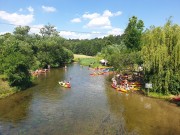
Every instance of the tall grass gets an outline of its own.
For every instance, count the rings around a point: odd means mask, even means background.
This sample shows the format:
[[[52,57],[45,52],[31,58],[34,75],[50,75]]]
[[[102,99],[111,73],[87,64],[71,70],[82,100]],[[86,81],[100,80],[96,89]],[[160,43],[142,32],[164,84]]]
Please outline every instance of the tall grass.
[[[89,66],[89,65],[94,66],[99,66],[99,65],[98,61],[94,58],[81,58],[79,61],[80,65]]]
[[[13,94],[14,93],[18,92],[17,91],[16,89],[9,86],[8,81],[5,80],[5,76],[4,75],[0,75],[0,98],[3,98]]]
[[[92,68],[98,68],[96,67],[102,68],[100,67],[105,67],[107,66],[102,66],[99,62],[99,60],[102,58],[97,57],[84,55],[74,54],[74,60],[75,62],[79,62],[81,64],[79,65],[88,66],[90,65]]]
[[[76,62],[83,58],[95,58],[92,56],[82,55],[78,54],[74,54],[74,61],[76,61]]]

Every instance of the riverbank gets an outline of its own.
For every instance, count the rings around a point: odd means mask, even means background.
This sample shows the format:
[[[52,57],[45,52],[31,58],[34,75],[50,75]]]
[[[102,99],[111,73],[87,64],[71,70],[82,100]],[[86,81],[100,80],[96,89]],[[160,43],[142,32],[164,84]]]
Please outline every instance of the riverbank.
[[[167,95],[164,95],[159,93],[151,92],[147,93],[147,91],[143,89],[139,91],[137,91],[137,94],[139,94],[152,98],[160,99],[165,101],[169,101],[168,102],[176,104],[178,106],[180,106],[180,101],[178,101],[172,100],[178,97],[179,99],[180,97],[180,95],[176,95],[176,96],[171,94]]]
[[[16,88],[10,87],[8,83],[3,75],[0,75],[0,99],[3,98],[7,97],[17,92],[19,91]],[[177,96],[171,95],[164,95],[156,93],[150,92],[149,93],[147,96],[147,91],[146,91],[142,89],[142,90],[137,91],[137,93],[139,93],[145,96],[151,97],[152,98],[156,98],[164,100],[175,103],[176,104],[179,106],[180,106],[180,102],[175,102],[171,100]],[[94,59],[95,61],[95,56],[94,58],[90,56],[88,59],[88,56],[85,56],[79,55],[80,60],[83,61],[84,61],[89,64],[92,61],[87,60],[90,59]],[[105,67],[103,66],[97,65],[100,67],[98,68]],[[96,67],[95,65],[94,67]]]
[[[92,56],[82,55],[78,54],[74,54],[74,58],[73,61],[77,62],[81,59],[86,58],[96,58]]]
[[[74,57],[75,61],[80,63],[80,65],[85,66],[89,66],[89,65],[93,68],[106,68],[106,66],[102,66],[99,62],[99,61],[101,58],[94,57],[92,56],[82,55],[74,54]],[[142,89],[143,90],[140,90],[137,92],[145,96],[146,96],[153,98],[161,99],[164,100],[175,103],[176,104],[179,106],[180,106],[180,102],[174,102],[172,99],[176,97],[178,96],[176,96],[171,94],[167,95],[165,95],[153,92],[149,92],[147,96],[147,92],[148,91],[146,91]]]
[[[80,135],[93,134],[101,134],[105,133],[113,135],[121,132],[115,132],[120,130],[127,131],[123,134],[144,134],[148,135],[155,134],[165,134],[170,132],[169,129],[171,129],[173,134],[178,134],[179,130],[178,126],[179,122],[180,109],[173,104],[160,100],[151,99],[141,95],[133,93],[118,93],[110,87],[110,82],[111,75],[102,75],[93,77],[88,74],[92,72],[86,67],[81,67],[78,63],[67,65],[67,69],[61,68],[55,68],[53,69],[45,75],[41,75],[36,79],[34,81],[36,85],[21,92],[12,95],[4,99],[0,100],[0,110],[1,134],[76,134]],[[71,76],[71,81],[72,87],[69,89],[62,87],[58,84],[59,80],[68,80]],[[171,124],[168,123],[172,120]]]
[[[173,95],[171,94],[165,95],[161,93],[151,92],[147,91],[144,87],[143,75],[134,76],[136,75],[134,74],[129,74],[126,72],[124,72],[125,73],[120,75],[119,73],[114,74],[114,75],[111,80],[112,80],[112,84],[111,84],[113,88],[119,91],[128,92],[128,90],[129,90],[138,94],[152,98],[154,98],[164,100],[169,102],[174,103],[179,106],[180,106],[180,95]],[[120,71],[122,72],[124,71]],[[133,73],[132,71],[131,73]]]
[[[18,90],[15,88],[9,86],[8,81],[6,81],[4,76],[2,75],[0,75],[0,99],[4,98],[13,94],[17,92]]]
[[[96,67],[101,68],[107,68],[107,66],[104,66],[99,63],[99,61],[101,58],[93,56],[89,56],[85,55],[74,54],[74,61],[76,62],[80,62],[78,63],[82,66],[88,66],[92,68],[98,68]]]
[[[4,75],[0,75],[0,99],[5,98],[13,94],[18,92],[19,90],[17,88],[13,87],[10,86],[5,76]],[[87,60],[89,59],[94,60],[95,58],[96,57],[83,55],[74,54],[74,61],[78,61],[80,60],[84,61],[85,59],[85,62],[87,58]],[[34,75],[31,77],[34,78]]]

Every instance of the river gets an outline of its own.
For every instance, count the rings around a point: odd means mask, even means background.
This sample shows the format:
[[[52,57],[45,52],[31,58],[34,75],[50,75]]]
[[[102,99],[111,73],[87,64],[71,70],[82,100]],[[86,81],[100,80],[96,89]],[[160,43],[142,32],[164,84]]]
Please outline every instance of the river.
[[[118,92],[111,88],[109,80],[111,79],[109,75],[90,76],[91,71],[87,67],[83,67],[78,64],[73,64],[68,66],[66,70],[64,68],[54,69],[45,74],[40,75],[36,78],[34,86],[24,91],[15,94],[7,98],[0,100],[0,135],[123,135],[165,135],[167,134],[176,135],[180,133],[180,108],[168,102],[156,99],[149,98],[138,94],[132,93],[127,94]],[[71,89],[61,87],[57,82],[61,80],[70,80],[72,87]]]

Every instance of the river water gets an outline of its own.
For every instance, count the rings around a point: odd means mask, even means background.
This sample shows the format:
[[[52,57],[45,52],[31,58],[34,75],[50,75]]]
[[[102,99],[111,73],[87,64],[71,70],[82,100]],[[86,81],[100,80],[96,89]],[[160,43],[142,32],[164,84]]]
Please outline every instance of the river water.
[[[87,67],[83,67],[78,64],[73,64],[68,66],[66,70],[62,68],[56,69],[51,69],[51,71],[38,77],[34,86],[26,90],[13,95],[7,98],[0,100],[0,135],[167,135],[176,135],[180,133],[180,108],[172,104],[165,101],[150,98],[133,93],[126,94],[118,92],[111,88],[110,83],[110,75],[89,76],[91,72]],[[69,89],[61,87],[57,82],[61,80],[70,80],[73,87]]]

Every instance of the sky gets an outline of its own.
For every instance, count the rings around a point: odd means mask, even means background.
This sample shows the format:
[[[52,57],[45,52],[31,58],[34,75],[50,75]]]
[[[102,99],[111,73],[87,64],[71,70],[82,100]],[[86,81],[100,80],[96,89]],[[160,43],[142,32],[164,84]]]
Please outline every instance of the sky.
[[[40,28],[44,26],[49,24],[55,26],[55,27],[62,37],[69,39],[90,39],[98,37],[99,38],[110,35],[121,35],[124,31],[128,24],[129,20],[132,16],[136,16],[140,20],[144,21],[145,29],[153,25],[156,26],[163,26],[171,15],[172,17],[172,23],[180,25],[180,0],[0,0],[0,35],[9,32],[13,32],[15,27],[20,26],[30,26],[31,28],[30,33],[39,33]]]

